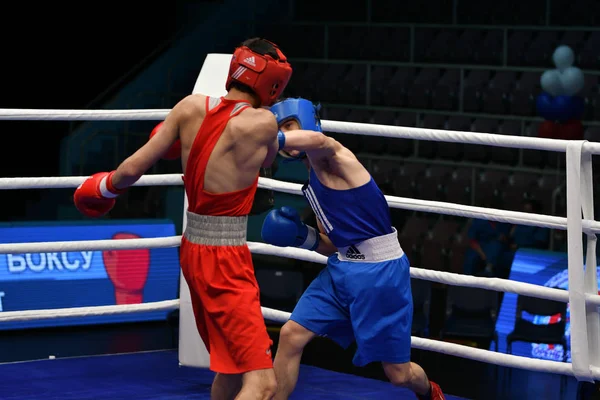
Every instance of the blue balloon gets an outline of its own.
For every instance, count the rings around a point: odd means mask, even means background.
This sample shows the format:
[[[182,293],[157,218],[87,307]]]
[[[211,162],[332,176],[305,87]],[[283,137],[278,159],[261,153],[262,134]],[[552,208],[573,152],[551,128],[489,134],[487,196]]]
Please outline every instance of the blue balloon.
[[[562,71],[560,75],[560,79],[561,85],[563,89],[563,94],[570,96],[574,96],[575,95],[582,90],[585,84],[585,80],[583,72],[579,68],[570,66],[566,68]]]
[[[536,99],[536,109],[539,115],[546,120],[555,121],[554,103],[553,98],[551,95],[543,91]]]
[[[562,122],[570,119],[572,113],[573,105],[572,97],[568,96],[556,96],[554,99],[553,110],[554,108],[554,114],[555,120]]]
[[[562,71],[567,68],[572,66],[575,58],[573,50],[568,46],[562,45],[557,47],[554,52],[552,58],[555,65],[560,71]]]
[[[550,121],[558,121],[563,122],[574,119],[580,119],[584,111],[584,101],[581,97],[567,96],[552,96],[547,93],[543,92],[536,99],[536,109],[539,115],[543,118]]]
[[[556,107],[560,111],[558,112],[561,122],[563,122],[568,120],[579,119],[582,117],[585,107],[583,98],[575,96],[558,96],[562,99],[557,98],[557,102]]]
[[[564,89],[562,85],[561,76],[560,72],[555,69],[553,70],[548,70],[543,73],[540,78],[540,84],[543,90],[553,96],[556,96],[564,94]]]

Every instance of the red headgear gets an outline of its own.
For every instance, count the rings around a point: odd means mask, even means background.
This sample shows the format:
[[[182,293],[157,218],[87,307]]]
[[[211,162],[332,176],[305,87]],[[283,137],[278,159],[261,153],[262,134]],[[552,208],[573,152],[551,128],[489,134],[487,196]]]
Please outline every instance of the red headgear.
[[[285,56],[275,44],[271,43],[274,47],[279,57],[279,61],[267,54],[263,55],[259,54],[244,46],[236,48],[230,66],[229,74],[226,84],[226,89],[229,90],[232,81],[234,80],[252,88],[259,98],[261,102],[261,106],[269,106],[273,104],[281,94],[287,85],[292,73],[292,69]]]

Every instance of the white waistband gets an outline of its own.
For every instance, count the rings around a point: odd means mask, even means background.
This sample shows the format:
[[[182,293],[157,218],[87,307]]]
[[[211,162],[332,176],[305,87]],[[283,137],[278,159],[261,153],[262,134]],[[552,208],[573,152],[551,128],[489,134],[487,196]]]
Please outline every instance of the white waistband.
[[[393,232],[389,234],[369,239],[354,245],[346,247],[342,247],[338,249],[338,257],[341,261],[362,262],[378,262],[401,258],[404,254],[397,238],[397,230],[393,227]]]
[[[199,215],[186,210],[187,222],[184,237],[192,243],[215,246],[238,246],[246,244],[247,224],[248,216],[239,216],[235,217],[229,216],[215,216]]]

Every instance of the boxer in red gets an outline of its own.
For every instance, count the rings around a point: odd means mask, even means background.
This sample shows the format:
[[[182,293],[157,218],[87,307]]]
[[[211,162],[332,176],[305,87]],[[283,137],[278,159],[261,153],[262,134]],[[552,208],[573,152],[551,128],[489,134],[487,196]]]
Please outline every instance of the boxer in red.
[[[260,168],[271,164],[283,143],[275,117],[268,109],[283,92],[292,74],[291,66],[276,45],[263,39],[255,38],[246,41],[234,51],[226,85],[227,95],[219,98],[197,94],[188,96],[175,105],[159,129],[146,144],[121,164],[115,171],[98,173],[87,179],[76,191],[74,197],[75,205],[85,216],[96,217],[106,214],[113,206],[117,196],[125,191],[174,146],[180,145],[185,188],[188,199],[187,222],[180,249],[181,268],[190,289],[198,331],[210,354],[210,369],[217,373],[211,391],[211,399],[270,399],[277,388],[272,366],[271,345],[260,307],[259,292],[249,249],[246,243],[247,219],[257,187]]]

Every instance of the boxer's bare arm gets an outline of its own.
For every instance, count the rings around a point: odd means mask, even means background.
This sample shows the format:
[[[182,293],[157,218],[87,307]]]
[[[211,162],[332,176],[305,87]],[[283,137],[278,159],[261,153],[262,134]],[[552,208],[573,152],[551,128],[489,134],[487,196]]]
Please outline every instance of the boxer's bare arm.
[[[320,132],[304,130],[291,130],[284,133],[286,138],[285,141],[284,150],[291,151],[291,150],[306,151],[311,164],[320,179],[326,176],[338,178],[343,182],[341,185],[334,182],[325,182],[340,187],[333,187],[336,189],[346,189],[363,185],[370,180],[370,174],[351,151],[334,139],[325,135]]]
[[[336,152],[342,149],[341,144],[334,139],[325,135],[321,132],[305,130],[293,130],[285,132],[285,141],[284,150],[289,151],[293,150],[304,151],[311,151],[311,153],[319,154],[320,157],[331,157],[336,154]]]
[[[121,163],[113,176],[112,182],[115,187],[119,189],[123,189],[131,186],[167,152],[179,137],[180,126],[190,115],[196,106],[197,99],[191,96],[187,96],[174,106],[166,118],[158,133],[133,154]]]
[[[260,154],[264,159],[261,160],[263,168],[270,166],[276,157],[278,150],[278,142],[277,137],[278,129],[277,122],[273,114],[269,111],[265,109],[248,109],[240,114],[241,118],[236,121],[241,129],[241,137],[243,141],[241,148],[242,152],[252,155]]]
[[[333,244],[327,235],[321,223],[317,219],[317,223],[320,234],[320,241],[318,246],[315,251],[320,254],[328,257],[334,254],[338,251],[337,247]]]

